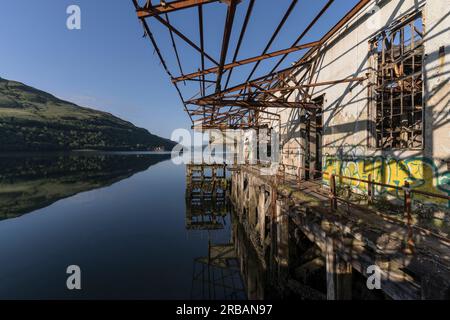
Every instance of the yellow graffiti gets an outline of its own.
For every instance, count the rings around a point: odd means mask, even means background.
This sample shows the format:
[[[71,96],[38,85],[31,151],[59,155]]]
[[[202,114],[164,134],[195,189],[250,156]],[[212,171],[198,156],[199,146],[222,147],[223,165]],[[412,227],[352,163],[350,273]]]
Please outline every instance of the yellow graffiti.
[[[372,181],[380,183],[401,187],[408,181],[414,190],[418,190],[425,191],[437,194],[448,195],[448,183],[446,179],[442,179],[442,177],[448,175],[447,171],[443,176],[438,174],[438,170],[432,161],[421,158],[404,159],[400,160],[389,158],[378,157],[372,158],[340,159],[328,156],[324,160],[324,164],[323,171],[332,174],[365,180],[368,180],[370,174]],[[349,185],[363,191],[367,191],[367,183],[340,178],[337,178],[338,183]],[[376,193],[388,193],[395,196],[400,196],[401,191],[391,188],[376,186]],[[434,198],[428,200],[436,203],[447,204],[448,200]],[[446,185],[438,185],[443,182]],[[324,180],[328,179],[325,175]]]

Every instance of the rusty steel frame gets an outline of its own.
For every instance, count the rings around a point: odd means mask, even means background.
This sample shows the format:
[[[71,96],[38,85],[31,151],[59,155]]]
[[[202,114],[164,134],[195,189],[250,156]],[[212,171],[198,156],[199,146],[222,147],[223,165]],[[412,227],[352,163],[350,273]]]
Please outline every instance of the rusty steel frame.
[[[142,22],[145,34],[150,40],[164,69],[175,87],[192,122],[192,128],[216,128],[220,129],[239,128],[266,127],[269,121],[278,120],[279,116],[273,109],[297,108],[302,109],[314,109],[319,108],[311,100],[309,89],[313,87],[349,82],[360,82],[367,79],[361,77],[333,80],[316,83],[307,75],[314,73],[321,48],[325,46],[328,40],[372,0],[361,0],[332,28],[319,40],[301,44],[302,40],[330,7],[335,0],[328,0],[317,14],[309,23],[289,48],[269,52],[270,48],[295,8],[298,0],[291,1],[261,54],[253,57],[237,60],[253,11],[256,0],[188,0],[162,1],[156,6],[149,0],[141,7],[137,0],[132,0],[135,7],[138,19]],[[217,60],[205,51],[203,7],[214,4],[228,7],[223,32],[220,56]],[[171,73],[147,21],[148,18],[157,21],[169,31],[169,40],[172,45],[180,75],[176,77]],[[199,45],[170,23],[169,17],[172,12],[195,9],[198,13]],[[184,74],[179,51],[176,44],[177,37],[200,54],[200,66],[196,72]],[[247,1],[248,3],[231,62],[227,63],[227,58],[238,5]],[[253,63],[253,67],[245,82],[228,88],[233,69]],[[196,98],[185,99],[178,85],[182,81],[199,81],[199,92]],[[262,60],[280,58],[269,73],[255,79],[251,78]],[[276,70],[290,54],[309,48],[293,65],[281,70]],[[288,101],[294,92],[298,92],[300,99],[296,102]],[[223,87],[222,80],[226,73],[227,78]],[[215,66],[206,67],[206,60]],[[303,76],[297,79],[298,72],[304,72]],[[214,85],[212,93],[206,91]]]
[[[229,64],[223,65],[221,69],[224,70],[232,69],[236,67],[256,62],[270,58],[295,52],[307,48],[309,48],[320,45],[320,41],[315,41],[313,42],[304,44],[285,49],[280,50],[245,59],[238,61],[233,62]],[[199,77],[205,75],[212,73],[220,73],[219,67],[214,67],[205,70],[189,74],[172,79],[173,82],[177,82]]]
[[[221,0],[179,0],[177,1],[173,1],[168,3],[162,4],[155,6],[150,6],[150,2],[147,2],[145,6],[141,8],[135,3],[137,10],[137,14],[139,18],[145,18],[154,16],[159,15],[163,13],[167,13],[202,5],[210,3],[218,2]]]

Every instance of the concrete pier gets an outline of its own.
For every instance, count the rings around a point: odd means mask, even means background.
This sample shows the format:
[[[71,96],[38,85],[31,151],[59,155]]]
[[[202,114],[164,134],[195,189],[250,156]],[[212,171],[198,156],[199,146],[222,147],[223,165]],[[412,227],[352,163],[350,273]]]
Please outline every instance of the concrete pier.
[[[270,271],[272,280],[283,286],[289,286],[295,279],[297,287],[303,284],[294,277],[294,268],[300,274],[307,274],[307,270],[321,270],[321,261],[325,261],[323,269],[323,293],[328,299],[335,300],[355,299],[354,279],[359,278],[368,279],[370,266],[377,266],[380,271],[381,290],[371,290],[361,281],[359,292],[364,291],[368,294],[376,294],[395,299],[448,299],[450,290],[450,242],[423,231],[415,230],[413,236],[415,247],[414,253],[406,253],[405,247],[411,235],[405,225],[391,221],[371,212],[348,207],[338,200],[336,212],[330,209],[329,191],[320,185],[305,183],[301,189],[295,183],[291,184],[281,183],[273,177],[260,175],[257,167],[247,167],[233,171],[231,199],[237,215],[261,261]],[[306,245],[296,240],[292,229],[301,234],[296,238],[305,238],[311,248],[308,252],[313,252],[314,247],[319,248],[320,258],[313,256],[302,265],[296,266],[294,260],[302,260],[304,253],[295,258],[298,247]]]

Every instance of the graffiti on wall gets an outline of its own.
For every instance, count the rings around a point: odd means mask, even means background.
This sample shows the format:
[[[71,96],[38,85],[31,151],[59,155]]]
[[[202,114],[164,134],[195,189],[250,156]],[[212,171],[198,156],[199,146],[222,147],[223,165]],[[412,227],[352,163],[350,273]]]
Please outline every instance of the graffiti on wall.
[[[376,157],[352,157],[348,158],[325,155],[323,163],[323,171],[328,173],[360,179],[367,180],[371,174],[372,180],[378,182],[399,187],[403,186],[405,181],[408,181],[413,189],[420,190],[445,195],[450,195],[450,171],[440,172],[435,162],[431,159],[423,157],[413,157],[402,159],[391,158],[378,156]],[[387,193],[399,197],[401,191],[392,188],[388,188],[377,186],[374,191],[379,195]],[[367,191],[367,184],[362,182],[354,181],[346,181],[345,183],[363,191]],[[434,198],[432,201],[437,203],[450,205],[446,200]]]

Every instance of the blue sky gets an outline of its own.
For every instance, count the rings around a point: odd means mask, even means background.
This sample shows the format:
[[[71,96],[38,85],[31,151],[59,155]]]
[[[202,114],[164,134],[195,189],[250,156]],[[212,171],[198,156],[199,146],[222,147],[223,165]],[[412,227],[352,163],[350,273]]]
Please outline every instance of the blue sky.
[[[14,1],[0,0],[0,77],[22,82],[81,105],[109,112],[159,135],[169,137],[175,128],[190,128],[190,122],[175,91],[163,69],[148,40],[143,38],[143,30],[135,14],[131,0],[34,0]],[[239,60],[256,55],[262,51],[291,0],[257,0],[254,9],[254,19],[249,26],[245,43],[240,51]],[[270,51],[289,47],[326,1],[322,0],[299,0],[295,9]],[[226,11],[223,4],[205,5],[205,33],[206,51],[218,60]],[[336,0],[328,12],[302,42],[317,40],[345,14],[357,1],[353,0]],[[193,40],[198,39],[196,10],[172,13],[171,22]],[[173,73],[178,75],[168,31],[154,20],[150,24]],[[177,39],[186,73],[196,71],[200,61],[199,55]],[[66,26],[66,8],[71,4],[80,5],[82,16],[82,30],[68,30]],[[231,60],[238,34],[248,2],[243,0],[239,6],[229,54]],[[232,82],[240,83],[252,67],[246,66],[233,73]],[[269,71],[274,62],[268,61],[261,64],[255,76],[262,75]],[[285,66],[297,59],[303,52],[299,52],[286,61]],[[189,88],[183,88],[187,99],[193,91]]]

